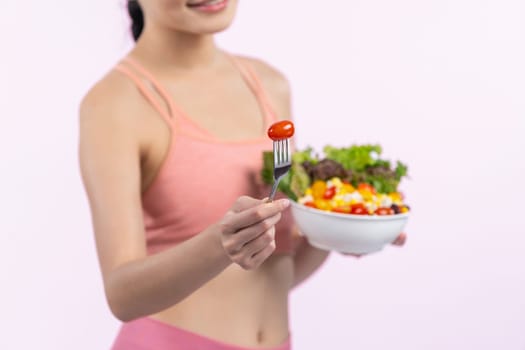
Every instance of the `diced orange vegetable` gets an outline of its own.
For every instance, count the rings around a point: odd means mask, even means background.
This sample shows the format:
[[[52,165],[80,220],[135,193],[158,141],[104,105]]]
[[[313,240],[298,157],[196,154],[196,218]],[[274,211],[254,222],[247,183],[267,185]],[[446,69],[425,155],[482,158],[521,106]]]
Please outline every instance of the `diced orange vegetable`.
[[[326,190],[326,182],[319,180],[318,180],[314,182],[312,186],[312,195],[314,199],[319,199],[323,198],[323,196]]]
[[[352,211],[351,210],[350,206],[340,206],[332,209],[333,212],[348,214]]]
[[[305,206],[313,208],[317,208],[316,204],[313,202],[307,202],[303,204],[305,205]]]
[[[367,183],[360,183],[358,186],[358,191],[368,191],[373,194],[377,193],[376,192],[375,188],[371,185]]]

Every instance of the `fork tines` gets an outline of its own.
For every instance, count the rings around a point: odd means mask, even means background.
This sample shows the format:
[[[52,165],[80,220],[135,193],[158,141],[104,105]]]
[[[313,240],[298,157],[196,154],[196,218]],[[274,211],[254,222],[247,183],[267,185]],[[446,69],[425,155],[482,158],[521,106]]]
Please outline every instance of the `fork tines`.
[[[277,168],[277,166],[287,165],[291,163],[291,150],[289,146],[289,140],[288,138],[283,140],[274,141],[273,145],[274,151],[273,149],[274,159],[274,164]]]

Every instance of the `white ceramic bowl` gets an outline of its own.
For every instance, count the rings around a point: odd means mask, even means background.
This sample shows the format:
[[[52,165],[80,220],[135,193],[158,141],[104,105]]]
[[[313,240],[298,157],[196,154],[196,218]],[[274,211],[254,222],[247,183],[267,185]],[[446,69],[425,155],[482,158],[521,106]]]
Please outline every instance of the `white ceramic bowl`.
[[[344,253],[364,254],[379,251],[386,245],[394,241],[402,231],[408,220],[409,213],[384,216],[375,216],[344,214],[328,212],[305,206],[296,202],[292,202],[291,210],[295,220],[301,233],[308,238],[309,243],[318,248],[326,250],[332,250]]]

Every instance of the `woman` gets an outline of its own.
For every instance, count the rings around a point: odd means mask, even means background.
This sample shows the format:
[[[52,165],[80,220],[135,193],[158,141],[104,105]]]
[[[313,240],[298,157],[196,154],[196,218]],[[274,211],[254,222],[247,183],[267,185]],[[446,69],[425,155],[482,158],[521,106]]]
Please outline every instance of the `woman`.
[[[272,147],[264,133],[268,126],[282,117],[291,116],[288,81],[277,71],[259,60],[232,56],[220,50],[214,43],[213,34],[224,30],[232,23],[238,0],[133,0],[128,3],[136,45],[125,59],[93,87],[82,102],[80,113],[80,157],[82,174],[90,203],[98,253],[108,303],[114,315],[124,322],[112,349],[248,349],[253,348],[290,349],[287,296],[291,289],[310,275],[325,261],[328,253],[317,249],[293,235],[287,199],[280,199],[268,204],[263,198],[267,189],[258,182],[262,151]]]

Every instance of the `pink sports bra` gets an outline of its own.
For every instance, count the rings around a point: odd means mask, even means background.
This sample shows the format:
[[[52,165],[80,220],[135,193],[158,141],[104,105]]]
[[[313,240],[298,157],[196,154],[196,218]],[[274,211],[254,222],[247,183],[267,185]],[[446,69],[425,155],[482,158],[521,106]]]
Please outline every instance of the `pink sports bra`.
[[[171,140],[168,152],[152,183],[142,195],[142,203],[148,253],[153,254],[178,244],[194,236],[222,218],[239,196],[246,195],[261,198],[268,196],[268,186],[264,186],[260,178],[262,163],[262,152],[272,148],[272,141],[265,135],[257,138],[239,141],[227,141],[219,139],[190,119],[179,109],[165,89],[143,66],[133,59],[126,57],[114,68],[131,79],[142,94],[166,122],[171,132]],[[247,85],[255,95],[263,113],[266,128],[277,119],[259,79],[252,68],[237,59],[232,59]],[[294,244],[292,237],[293,221],[288,210],[276,228],[276,253],[292,253]],[[159,94],[165,101],[168,108],[163,108],[154,94]]]

